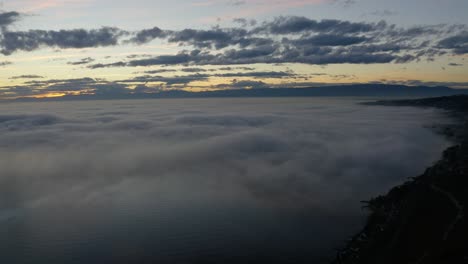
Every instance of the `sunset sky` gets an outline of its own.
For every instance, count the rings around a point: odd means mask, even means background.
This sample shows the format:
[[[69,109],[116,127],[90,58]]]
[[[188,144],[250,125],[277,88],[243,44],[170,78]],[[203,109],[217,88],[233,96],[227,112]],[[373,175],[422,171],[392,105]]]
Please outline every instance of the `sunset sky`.
[[[0,98],[59,96],[69,94],[110,94],[130,91],[148,93],[169,89],[204,90],[279,87],[308,87],[329,84],[368,83],[382,83],[416,85],[441,85],[456,88],[468,88],[468,0],[393,0],[175,0],[171,1],[153,0],[2,0],[0,6]]]

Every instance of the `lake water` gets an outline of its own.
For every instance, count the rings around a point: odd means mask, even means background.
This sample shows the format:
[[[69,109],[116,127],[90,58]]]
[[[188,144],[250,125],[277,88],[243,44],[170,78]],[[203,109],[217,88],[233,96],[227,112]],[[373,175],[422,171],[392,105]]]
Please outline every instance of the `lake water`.
[[[406,179],[420,174],[439,157],[449,142],[426,127],[436,123],[447,122],[442,113],[431,109],[357,105],[362,99],[294,98],[273,98],[244,99],[190,99],[63,102],[0,104],[0,263],[314,263],[327,263],[335,254],[334,250],[363,226],[366,214],[361,208],[361,201],[383,193]]]

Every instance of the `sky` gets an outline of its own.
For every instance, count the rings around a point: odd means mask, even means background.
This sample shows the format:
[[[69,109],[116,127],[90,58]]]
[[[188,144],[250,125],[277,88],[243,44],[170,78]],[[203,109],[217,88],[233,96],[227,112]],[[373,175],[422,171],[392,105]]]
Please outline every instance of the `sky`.
[[[180,1],[138,0],[131,1],[112,0],[3,0],[0,4],[0,99],[8,99],[22,97],[44,97],[87,94],[151,93],[178,88],[191,91],[288,87],[307,87],[333,84],[374,83],[417,85],[442,85],[460,89],[468,88],[467,60],[468,48],[468,2],[464,0],[414,0],[410,1],[356,0],[197,0]]]

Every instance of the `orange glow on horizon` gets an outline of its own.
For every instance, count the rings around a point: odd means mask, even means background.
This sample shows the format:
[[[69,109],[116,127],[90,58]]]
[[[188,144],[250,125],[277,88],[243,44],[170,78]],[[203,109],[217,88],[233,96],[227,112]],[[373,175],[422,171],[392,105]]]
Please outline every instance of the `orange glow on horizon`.
[[[44,94],[31,96],[27,96],[31,98],[36,98],[40,99],[45,98],[49,98],[62,97],[68,94],[65,93],[48,93]]]
[[[34,98],[38,99],[49,98],[56,98],[65,96],[70,95],[79,95],[84,93],[77,92],[73,91],[75,92],[55,92],[40,94],[39,95],[25,96],[27,98]]]

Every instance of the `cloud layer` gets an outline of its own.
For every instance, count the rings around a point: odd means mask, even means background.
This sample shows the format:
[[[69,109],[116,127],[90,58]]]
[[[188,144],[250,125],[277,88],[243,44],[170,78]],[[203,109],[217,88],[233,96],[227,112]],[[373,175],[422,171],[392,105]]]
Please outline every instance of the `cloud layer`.
[[[278,232],[290,224],[307,221],[302,230],[288,231],[292,245],[308,245],[303,251],[310,255],[310,244],[316,249],[312,254],[323,254],[320,248],[332,248],[347,234],[351,234],[360,223],[359,202],[381,193],[411,176],[415,176],[439,156],[447,142],[422,126],[440,121],[441,115],[431,110],[359,106],[350,100],[307,99],[223,99],[219,100],[174,100],[77,102],[38,104],[1,104],[0,109],[4,114],[0,116],[0,213],[1,233],[6,227],[14,241],[26,241],[29,253],[14,256],[33,257],[44,247],[48,248],[55,234],[61,239],[52,248],[65,251],[64,258],[98,256],[110,245],[114,252],[131,252],[135,245],[142,245],[138,227],[145,226],[144,236],[151,239],[150,248],[158,247],[163,255],[165,246],[158,246],[159,237],[166,244],[170,239],[157,225],[170,229],[174,225],[191,234],[199,228],[200,232],[194,238],[201,249],[208,243],[244,241],[258,241],[253,238],[240,237],[246,221],[256,228],[259,240],[271,233],[267,219],[279,219],[271,226]],[[135,241],[118,251],[110,243],[125,234],[125,241]],[[22,219],[28,222],[25,233],[14,233],[17,229],[10,227]],[[221,233],[214,241],[205,239],[218,226]],[[101,253],[79,255],[80,249],[89,252],[88,247],[99,248]],[[315,235],[308,236],[307,243],[298,242],[300,235],[310,231]],[[222,211],[233,225],[223,226],[226,221],[217,219]],[[180,214],[180,225],[164,221]],[[209,225],[196,227],[198,222]],[[263,240],[260,245],[271,245]],[[184,237],[175,241],[185,242]],[[222,245],[215,252],[224,250]],[[113,235],[105,232],[110,229]]]
[[[188,28],[181,30],[169,30],[156,27],[134,31],[105,27],[99,29],[48,30],[11,31],[6,27],[15,22],[21,15],[15,12],[0,13],[0,24],[2,28],[0,43],[1,53],[9,55],[19,51],[31,51],[45,47],[65,49],[70,48],[89,48],[131,44],[142,45],[157,39],[176,44],[188,48],[178,54],[164,55],[151,58],[130,60],[125,62],[116,62],[98,67],[168,65],[188,64],[199,65],[216,65],[262,63],[297,63],[316,64],[357,63],[361,64],[382,63],[401,63],[423,59],[428,59],[448,53],[459,54],[466,54],[467,32],[466,25],[425,25],[406,28],[400,28],[382,21],[377,23],[367,22],[353,22],[333,19],[319,20],[296,16],[281,17],[261,23],[236,20],[244,23],[239,27],[222,28],[218,26],[209,29],[198,29]]]
[[[128,177],[144,180],[148,177],[175,179],[181,177],[199,177],[203,181],[220,181],[249,191],[253,196],[263,192],[251,188],[250,183],[265,191],[265,195],[272,192],[271,197],[257,197],[261,199],[283,200],[301,206],[313,206],[316,202],[313,196],[320,195],[320,203],[326,201],[343,203],[358,192],[364,195],[382,190],[408,176],[413,176],[438,156],[444,141],[422,126],[431,124],[428,118],[436,116],[432,111],[407,108],[393,109],[374,107],[356,106],[351,102],[341,102],[343,106],[330,105],[322,99],[222,99],[214,101],[201,100],[126,101],[113,106],[104,101],[93,107],[94,102],[75,102],[61,103],[50,103],[50,107],[42,109],[40,104],[23,104],[10,110],[13,114],[0,116],[0,129],[3,135],[0,145],[3,151],[1,180],[5,180],[14,175],[18,181],[31,184],[20,205],[38,197],[28,195],[49,195],[47,190],[57,177],[65,177],[55,183],[74,181],[78,184],[88,180],[120,181]],[[289,188],[282,187],[292,177],[297,182]],[[280,107],[263,104],[270,101],[277,103]],[[215,172],[222,167],[224,172],[220,175]],[[329,190],[325,186],[341,191],[337,193]],[[29,162],[19,166],[26,157]],[[9,103],[0,107],[11,107]],[[78,172],[70,168],[81,168]]]

